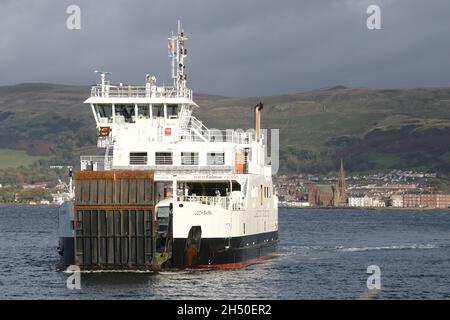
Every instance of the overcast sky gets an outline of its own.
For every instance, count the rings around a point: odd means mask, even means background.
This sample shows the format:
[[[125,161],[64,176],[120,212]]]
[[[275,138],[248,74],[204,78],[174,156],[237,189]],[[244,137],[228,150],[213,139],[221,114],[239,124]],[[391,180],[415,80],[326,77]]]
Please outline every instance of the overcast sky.
[[[0,0],[0,86],[25,82],[44,82],[89,85],[99,80],[93,71],[99,69],[112,72],[111,81],[143,85],[146,73],[155,74],[160,83],[170,84],[170,68],[167,53],[167,38],[176,27],[177,19],[181,19],[186,33],[189,37],[187,66],[188,84],[195,92],[235,96],[256,96],[292,93],[337,85],[388,88],[450,86],[450,0],[444,0],[283,0],[277,1],[247,0],[205,1],[129,0]],[[366,9],[371,3],[381,6],[381,30],[368,30],[366,26]],[[81,7],[81,30],[67,30],[67,6],[75,4]]]

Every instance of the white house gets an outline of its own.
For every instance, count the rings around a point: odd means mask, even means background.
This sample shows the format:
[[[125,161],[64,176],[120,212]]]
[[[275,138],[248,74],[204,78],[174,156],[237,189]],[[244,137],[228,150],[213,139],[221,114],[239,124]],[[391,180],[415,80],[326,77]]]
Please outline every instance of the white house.
[[[392,206],[393,207],[403,207],[403,196],[401,195],[392,195],[390,198]]]
[[[366,195],[363,197],[349,197],[348,199],[348,203],[350,207],[385,207],[385,202],[382,200],[378,198],[373,198]]]

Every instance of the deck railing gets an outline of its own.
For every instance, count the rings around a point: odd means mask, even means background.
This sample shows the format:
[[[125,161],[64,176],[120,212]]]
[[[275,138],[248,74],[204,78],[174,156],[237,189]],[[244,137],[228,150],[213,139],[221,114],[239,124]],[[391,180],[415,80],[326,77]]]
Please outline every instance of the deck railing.
[[[111,170],[112,168],[112,156],[81,156],[80,159],[81,169],[82,171],[87,170],[98,171],[107,170]]]
[[[218,206],[222,208],[227,209],[229,208],[229,197],[220,197],[214,196],[216,197],[208,196],[179,196],[177,200],[179,201],[186,202],[191,202],[212,206]]]
[[[218,206],[224,209],[237,211],[240,210],[244,210],[245,202],[243,198],[237,199],[233,199],[227,196],[196,196],[190,195],[192,196],[178,196],[176,201],[186,202],[190,202],[202,204],[212,206]]]
[[[121,97],[164,98],[186,98],[192,101],[192,90],[186,88],[181,92],[177,92],[176,87],[163,86],[159,86],[154,89],[150,87],[142,86],[120,85],[96,85],[91,88],[91,97]]]
[[[170,157],[163,157],[159,159],[157,164],[153,165],[148,164],[148,160],[145,164],[145,157],[141,157],[139,163],[132,161],[131,160],[129,165],[113,165],[113,160],[112,156],[104,157],[106,156],[81,156],[80,158],[81,170],[97,171],[117,169],[118,170],[128,170],[133,169],[138,170],[142,169],[147,170],[155,170],[159,172],[169,173],[184,174],[192,173],[193,170],[218,174],[233,173],[233,167],[228,165],[204,165],[200,166],[197,164],[189,164],[173,165],[173,162],[170,162]]]
[[[235,131],[236,130],[223,130],[209,129],[200,121],[195,117],[191,116],[189,121],[185,128],[183,128],[188,134],[181,135],[181,139],[185,141],[202,142],[231,142],[239,144],[250,144],[252,140],[252,135],[251,133]]]

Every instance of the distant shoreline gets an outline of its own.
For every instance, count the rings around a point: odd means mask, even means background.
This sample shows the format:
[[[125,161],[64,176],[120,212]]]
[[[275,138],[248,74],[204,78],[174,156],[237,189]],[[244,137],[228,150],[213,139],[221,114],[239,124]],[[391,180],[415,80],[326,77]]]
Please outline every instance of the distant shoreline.
[[[442,210],[446,210],[450,212],[450,208],[422,208],[412,207],[408,208],[400,207],[316,207],[318,206],[304,207],[284,206],[280,206],[277,208],[284,209],[297,209],[306,210],[304,209],[313,210],[337,210],[341,209],[348,210],[362,210],[383,211],[387,210],[402,211],[425,211]],[[0,207],[31,207],[29,208],[37,207],[41,208],[50,207],[59,207],[59,204],[36,204],[32,205],[23,203],[0,203]]]
[[[58,204],[52,204],[54,203],[48,204],[35,204],[17,203],[0,203],[0,207],[4,207],[8,206],[11,207],[15,206],[20,207],[57,207],[60,205]]]
[[[286,209],[311,209],[318,210],[316,209],[327,210],[336,210],[340,209],[351,210],[372,210],[377,211],[392,210],[405,211],[405,210],[412,211],[410,210],[417,211],[423,211],[442,210],[446,210],[450,211],[450,208],[430,208],[408,207],[316,207],[318,206],[312,207],[305,207],[283,206],[279,206],[279,208]]]

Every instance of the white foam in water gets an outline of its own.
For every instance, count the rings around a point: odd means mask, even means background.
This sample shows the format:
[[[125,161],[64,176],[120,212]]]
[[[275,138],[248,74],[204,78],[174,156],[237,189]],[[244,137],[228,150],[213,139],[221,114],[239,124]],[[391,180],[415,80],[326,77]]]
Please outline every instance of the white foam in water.
[[[147,270],[81,270],[78,272],[87,274],[90,273],[154,273],[153,271]],[[64,269],[63,273],[70,274],[71,274],[74,272],[65,270]]]
[[[387,246],[365,247],[352,247],[346,248],[341,246],[336,248],[338,251],[349,252],[370,251],[375,250],[397,250],[418,249],[432,249],[437,248],[440,246],[433,244],[411,244],[407,245],[397,245]]]

